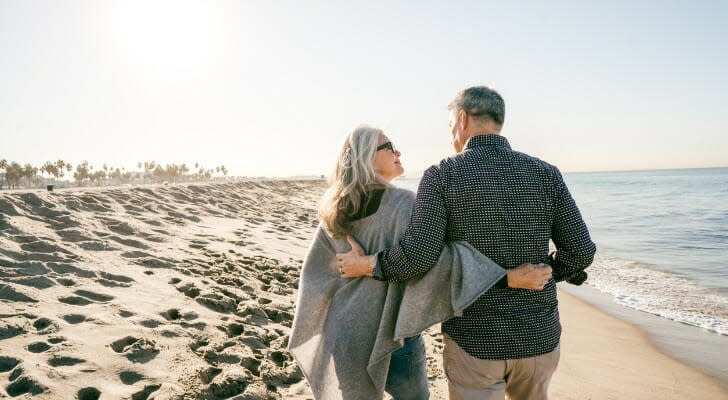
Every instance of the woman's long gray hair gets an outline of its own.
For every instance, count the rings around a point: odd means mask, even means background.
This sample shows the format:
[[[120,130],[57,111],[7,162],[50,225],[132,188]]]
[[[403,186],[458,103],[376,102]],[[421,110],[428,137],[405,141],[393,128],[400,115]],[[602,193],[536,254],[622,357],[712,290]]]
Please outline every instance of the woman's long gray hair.
[[[374,188],[390,186],[388,182],[379,176],[374,170],[373,161],[376,151],[379,135],[384,132],[380,129],[364,125],[360,125],[350,132],[339,154],[335,168],[329,179],[329,188],[322,198],[319,210],[319,218],[323,223],[332,237],[341,237],[346,235],[352,218],[359,213],[364,195]]]

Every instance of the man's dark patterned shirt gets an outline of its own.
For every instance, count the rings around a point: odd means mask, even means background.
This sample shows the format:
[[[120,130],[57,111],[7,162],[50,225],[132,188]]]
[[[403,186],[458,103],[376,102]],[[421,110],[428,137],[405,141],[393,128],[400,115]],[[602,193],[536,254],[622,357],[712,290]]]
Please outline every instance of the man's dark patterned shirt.
[[[536,158],[512,150],[507,140],[499,135],[479,135],[471,138],[462,153],[442,161],[425,172],[420,183],[411,221],[401,241],[393,247],[378,254],[376,270],[381,278],[392,281],[403,281],[425,273],[437,262],[445,241],[464,240],[506,269],[513,268],[525,263],[547,263],[552,266],[554,278],[540,291],[513,289],[502,284],[494,286],[465,310],[462,317],[455,317],[442,324],[442,330],[470,355],[483,359],[500,360],[530,357],[549,353],[558,346],[561,330],[557,306],[556,283],[580,274],[592,261],[596,248],[590,238],[586,225],[557,168]],[[549,256],[549,239],[555,243],[556,255]]]

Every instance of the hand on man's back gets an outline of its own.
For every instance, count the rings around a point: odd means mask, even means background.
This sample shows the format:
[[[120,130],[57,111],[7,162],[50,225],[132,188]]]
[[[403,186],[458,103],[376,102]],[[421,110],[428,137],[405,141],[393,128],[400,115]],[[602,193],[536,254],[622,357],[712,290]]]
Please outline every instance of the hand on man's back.
[[[507,270],[508,287],[512,288],[541,291],[547,283],[552,279],[552,268],[546,264],[534,264],[526,263],[514,268]]]

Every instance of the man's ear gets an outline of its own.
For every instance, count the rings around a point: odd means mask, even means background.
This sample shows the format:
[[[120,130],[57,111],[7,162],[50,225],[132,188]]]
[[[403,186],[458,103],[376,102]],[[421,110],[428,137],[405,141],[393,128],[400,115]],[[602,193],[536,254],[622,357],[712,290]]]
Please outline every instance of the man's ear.
[[[462,109],[461,108],[458,112],[458,123],[461,125],[461,129],[463,132],[467,129],[468,125],[468,114]]]

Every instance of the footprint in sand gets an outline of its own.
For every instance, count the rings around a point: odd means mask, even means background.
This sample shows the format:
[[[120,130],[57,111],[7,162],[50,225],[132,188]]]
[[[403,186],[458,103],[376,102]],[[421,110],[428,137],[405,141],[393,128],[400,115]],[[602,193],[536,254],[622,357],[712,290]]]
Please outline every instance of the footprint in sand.
[[[201,290],[194,285],[195,284],[190,282],[179,286],[178,285],[177,290],[183,293],[188,297],[193,298],[195,298],[199,296],[201,292]]]
[[[205,384],[207,384],[211,383],[214,378],[222,372],[221,368],[214,367],[212,366],[207,368],[200,371],[198,376],[199,376],[201,381]]]
[[[12,357],[4,356],[0,356],[0,373],[2,373],[10,371],[16,367],[21,361],[18,359]]]
[[[196,239],[192,239],[194,240],[190,240],[190,242],[189,247],[197,249],[204,249],[208,244],[209,246],[209,241]]]
[[[16,397],[24,394],[37,395],[43,393],[47,389],[31,378],[24,375],[16,377],[6,388],[6,393],[12,397]]]
[[[110,346],[116,353],[124,354],[126,358],[133,362],[145,363],[153,359],[161,351],[156,348],[156,343],[152,340],[145,338],[139,338],[131,336],[127,336],[111,343]]]
[[[80,289],[73,292],[79,296],[66,296],[58,298],[59,301],[66,304],[84,306],[92,303],[99,302],[105,303],[115,298],[109,295],[94,292]]]
[[[51,320],[47,318],[39,318],[33,322],[33,326],[35,327],[39,334],[47,334],[57,332],[58,328],[57,324]]]
[[[32,277],[27,277],[16,279],[9,280],[11,283],[32,287],[38,289],[46,289],[56,285],[52,280],[45,276],[34,276]]]
[[[200,317],[195,311],[189,311],[182,313],[179,309],[173,308],[160,313],[166,320],[171,321],[176,321],[180,320],[191,321]]]
[[[77,400],[98,400],[101,394],[101,393],[97,388],[93,387],[87,387],[79,390],[77,394]]]
[[[130,251],[122,253],[121,256],[125,258],[129,258],[133,259],[135,258],[152,257],[152,255],[148,253],[142,251],[138,251],[134,250],[136,251]]]
[[[14,270],[14,274],[17,276],[40,276],[45,275],[51,272],[50,269],[46,268],[43,263],[37,262],[30,262],[26,261],[22,262],[14,262],[4,258],[0,258],[0,266]],[[0,249],[0,253],[3,253],[2,249]]]
[[[101,272],[98,274],[102,277],[96,280],[98,282],[104,286],[111,287],[130,287],[132,282],[135,282],[134,279],[123,275],[117,275],[105,272]]]
[[[59,302],[66,304],[73,305],[84,306],[93,303],[93,302],[88,300],[82,297],[74,296],[63,296],[65,297],[60,297],[58,298]]]
[[[82,232],[78,230],[71,229],[62,230],[56,231],[56,234],[61,237],[63,241],[72,242],[80,242],[90,240],[90,238],[84,236]]]
[[[127,246],[140,249],[145,249],[143,250],[149,249],[149,246],[139,241],[132,239],[126,239],[118,236],[112,235],[107,238],[109,239],[124,245]]]
[[[99,241],[86,241],[78,243],[78,246],[85,250],[90,251],[107,251],[116,250],[118,249],[108,245],[107,243]]]
[[[141,380],[145,378],[144,376],[134,371],[122,371],[119,375],[120,380],[126,385],[132,385]]]
[[[107,221],[107,228],[111,231],[120,235],[127,236],[132,236],[138,232],[127,223],[123,222],[111,220]]]
[[[53,367],[64,366],[71,366],[79,364],[85,362],[86,360],[69,356],[60,356],[54,355],[48,360],[48,364]]]
[[[37,303],[37,300],[23,293],[18,291],[11,286],[4,284],[0,284],[0,299],[5,300],[12,302],[16,302]]]
[[[142,257],[144,258],[139,258],[135,260],[137,264],[151,268],[166,268],[170,269],[175,267],[175,264],[171,261],[166,261],[165,259],[152,257]]]
[[[57,274],[62,275],[68,274],[72,274],[82,278],[93,278],[97,276],[95,272],[79,268],[70,264],[64,263],[48,263],[47,266]]]
[[[253,376],[247,369],[240,367],[236,368],[229,368],[224,371],[214,379],[203,393],[203,396],[217,398],[228,398],[243,393],[253,380]]]
[[[63,316],[63,319],[67,322],[71,324],[77,324],[83,322],[87,320],[87,316],[80,314],[68,314]]]
[[[107,302],[114,299],[114,296],[104,294],[86,290],[80,289],[73,292],[78,295],[94,301],[101,302]]]
[[[292,325],[293,315],[291,313],[271,307],[265,307],[264,311],[270,320],[276,323],[280,323],[282,325],[289,327]]]
[[[33,261],[40,262],[56,262],[73,261],[74,255],[66,255],[66,257],[57,253],[53,253],[21,252],[16,252],[4,249],[0,249],[0,253],[10,258],[10,259],[18,261],[16,268],[22,268],[26,267],[21,262],[29,262]]]
[[[127,212],[127,214],[138,216],[143,214],[145,210],[143,208],[132,205],[127,204],[123,204],[122,206]]]
[[[227,334],[229,338],[235,337],[239,336],[243,334],[245,330],[245,327],[242,321],[239,323],[232,323],[218,327],[221,330]]]
[[[154,242],[157,243],[162,243],[167,241],[168,240],[159,235],[144,233],[139,233],[138,235],[144,239],[148,241]]]
[[[65,337],[59,336],[55,336],[57,337],[52,337],[48,338],[48,342],[52,344],[56,344],[64,342],[67,340]]]
[[[147,328],[155,328],[163,324],[164,323],[155,319],[146,319],[141,321],[140,320],[139,324]]]
[[[153,385],[151,385],[145,386],[142,390],[132,394],[131,399],[134,400],[144,400],[148,399],[151,394],[156,391],[160,389],[161,385],[157,384]]]
[[[27,350],[30,352],[35,353],[41,353],[46,351],[50,349],[51,347],[50,345],[45,342],[33,342],[27,346]]]
[[[57,245],[38,240],[32,242],[20,244],[20,248],[23,250],[32,253],[50,253],[48,254],[57,253],[64,253],[71,254],[67,250]]]

